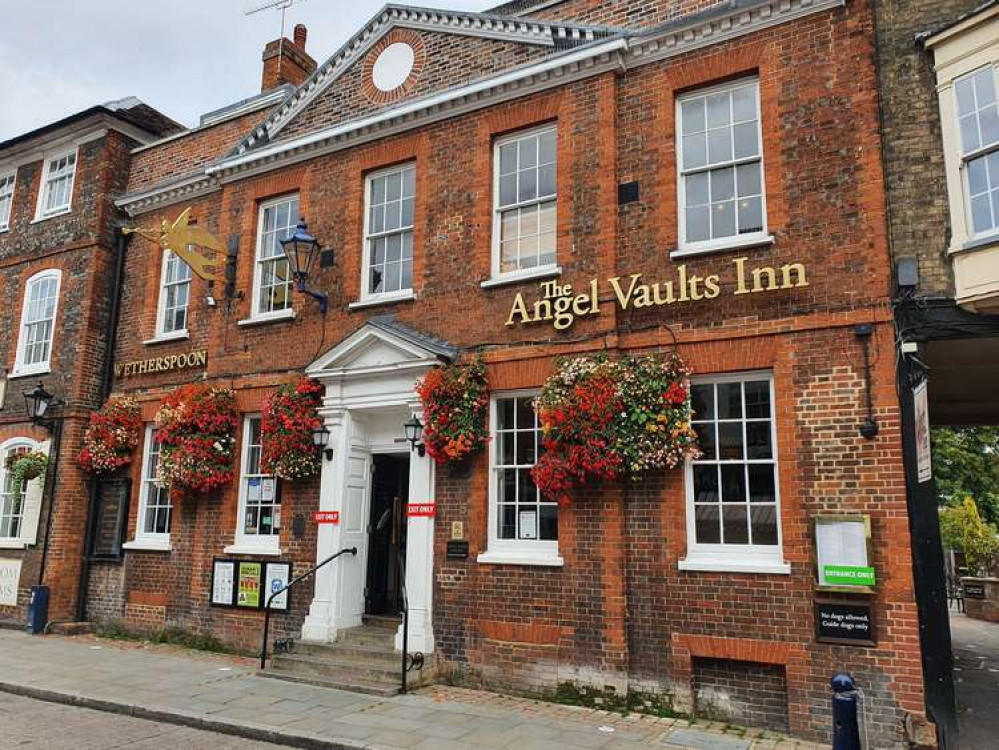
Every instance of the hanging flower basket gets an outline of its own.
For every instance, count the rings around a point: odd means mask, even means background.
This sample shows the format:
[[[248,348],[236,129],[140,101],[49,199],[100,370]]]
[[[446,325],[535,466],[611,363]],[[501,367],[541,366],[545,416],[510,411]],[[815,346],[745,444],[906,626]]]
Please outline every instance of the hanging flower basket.
[[[46,453],[38,451],[23,453],[17,453],[9,456],[6,462],[6,468],[9,473],[11,492],[15,500],[20,499],[28,482],[44,476],[48,465],[48,457]]]
[[[137,402],[131,398],[110,399],[102,409],[91,414],[89,426],[84,437],[84,444],[78,458],[78,463],[83,470],[96,474],[110,474],[128,465],[139,440],[141,425],[141,413]]]
[[[262,450],[261,457],[262,471],[287,480],[307,479],[319,475],[321,468],[320,456],[313,442],[313,432],[321,423],[318,413],[322,398],[322,385],[311,378],[304,378],[296,383],[283,386],[264,402],[261,421]]]
[[[613,361],[602,358],[578,358],[561,361],[556,372],[549,377],[535,403],[542,431],[545,451],[531,472],[542,494],[568,506],[573,488],[586,482],[631,477],[650,470],[672,468],[687,458],[698,455],[696,437],[691,425],[691,406],[685,381],[689,373],[676,354],[663,358],[652,356]]]
[[[454,363],[432,369],[416,384],[416,391],[422,403],[424,419],[423,441],[428,454],[439,464],[453,464],[461,461],[489,442],[488,423],[489,393],[485,364],[480,358],[471,361]]]
[[[237,413],[234,393],[231,389],[203,388],[186,384],[168,395],[155,418],[157,429],[156,438],[160,448],[158,479],[163,485],[183,493],[206,493],[231,481],[233,477],[234,438],[237,421]]]

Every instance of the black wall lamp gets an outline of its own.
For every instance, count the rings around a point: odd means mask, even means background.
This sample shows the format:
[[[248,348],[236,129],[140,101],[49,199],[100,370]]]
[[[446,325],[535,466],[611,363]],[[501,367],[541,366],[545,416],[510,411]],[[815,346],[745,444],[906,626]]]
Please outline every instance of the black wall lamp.
[[[317,450],[322,452],[326,460],[332,460],[334,455],[334,450],[328,447],[331,433],[329,429],[322,424],[313,430],[313,443]]]
[[[296,283],[297,292],[303,293],[317,300],[321,314],[325,314],[328,307],[328,295],[310,289],[307,282],[311,276],[313,267],[322,251],[318,242],[308,231],[307,224],[303,215],[299,221],[294,234],[287,238],[279,241],[288,261],[292,276]]]
[[[404,424],[405,434],[406,439],[411,445],[411,449],[416,451],[420,457],[424,457],[426,453],[426,448],[422,441],[422,437],[424,426],[415,413],[410,420]]]
[[[47,417],[51,407],[61,405],[65,402],[55,399],[54,395],[45,390],[43,384],[40,380],[33,390],[23,392],[26,406],[26,411],[33,424],[44,427],[51,431],[56,421]]]
[[[879,431],[879,426],[874,416],[871,376],[870,355],[870,341],[874,330],[872,324],[858,324],[854,329],[855,336],[861,343],[863,348],[864,374],[867,411],[867,419],[859,428],[860,435],[866,439],[872,439],[876,437]]]

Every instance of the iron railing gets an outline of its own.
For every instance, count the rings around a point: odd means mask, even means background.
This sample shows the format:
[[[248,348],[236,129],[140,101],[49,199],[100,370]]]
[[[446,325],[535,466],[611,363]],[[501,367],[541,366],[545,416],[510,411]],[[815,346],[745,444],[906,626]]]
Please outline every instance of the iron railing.
[[[409,615],[408,598],[405,580],[405,560],[401,549],[396,548],[396,557],[400,586],[400,601],[403,619],[401,677],[401,694],[407,693],[407,675],[410,670],[423,670],[425,659],[423,652],[417,652],[411,655],[408,652]]]

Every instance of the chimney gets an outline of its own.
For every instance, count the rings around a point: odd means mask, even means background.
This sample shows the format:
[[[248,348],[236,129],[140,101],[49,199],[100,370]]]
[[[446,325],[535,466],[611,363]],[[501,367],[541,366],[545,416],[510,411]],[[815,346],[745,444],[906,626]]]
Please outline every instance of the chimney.
[[[294,29],[294,41],[284,38],[277,39],[267,44],[262,55],[263,69],[261,92],[267,91],[287,83],[297,86],[301,85],[315,70],[317,66],[316,61],[305,52],[307,29],[304,24],[297,24]]]

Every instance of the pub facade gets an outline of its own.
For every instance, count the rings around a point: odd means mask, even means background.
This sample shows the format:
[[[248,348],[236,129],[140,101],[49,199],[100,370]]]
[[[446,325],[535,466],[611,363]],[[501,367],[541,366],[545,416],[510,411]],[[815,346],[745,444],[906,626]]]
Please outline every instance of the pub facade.
[[[133,151],[130,184],[118,203],[140,231],[127,248],[116,341],[113,397],[136,399],[144,427],[134,458],[122,559],[92,564],[87,615],[138,630],[184,628],[246,650],[259,649],[264,602],[286,582],[343,549],[353,549],[277,599],[271,633],[284,649],[272,666],[347,687],[377,688],[348,669],[365,649],[402,649],[401,600],[408,606],[407,649],[425,658],[411,676],[541,696],[570,689],[582,699],[646,701],[658,708],[826,737],[831,674],[848,669],[865,691],[868,732],[877,747],[900,747],[925,718],[897,398],[871,3],[839,0],[663,3],[519,0],[480,14],[389,5],[313,72],[298,29],[283,80],[265,76],[264,92],[193,130]],[[533,478],[551,437],[534,401],[552,378],[582,358],[632,362],[631,356],[683,362],[690,374],[678,392],[694,411],[673,437],[696,433],[697,448],[675,467],[579,485],[559,500],[538,491]],[[163,408],[177,409],[177,388],[191,384],[231,395],[235,419],[230,480],[206,493],[180,493],[162,484]],[[419,391],[434,371],[478,361],[484,366],[486,440],[461,461],[438,462],[414,433],[431,419]],[[265,473],[266,414],[276,395],[318,383],[317,476],[295,482]],[[218,249],[211,284],[150,237],[180,222]],[[291,267],[294,235],[312,254]],[[325,646],[330,654],[327,674],[309,660]]]

